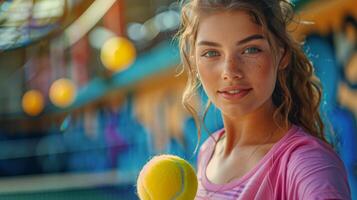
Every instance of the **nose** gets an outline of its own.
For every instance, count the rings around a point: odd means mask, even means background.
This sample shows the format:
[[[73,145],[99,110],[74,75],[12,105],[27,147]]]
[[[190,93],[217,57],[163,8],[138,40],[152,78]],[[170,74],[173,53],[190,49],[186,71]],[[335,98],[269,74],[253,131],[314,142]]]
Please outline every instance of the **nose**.
[[[225,80],[229,80],[242,79],[243,77],[243,71],[242,71],[240,66],[239,66],[237,58],[229,58],[225,60],[223,64],[222,79]]]

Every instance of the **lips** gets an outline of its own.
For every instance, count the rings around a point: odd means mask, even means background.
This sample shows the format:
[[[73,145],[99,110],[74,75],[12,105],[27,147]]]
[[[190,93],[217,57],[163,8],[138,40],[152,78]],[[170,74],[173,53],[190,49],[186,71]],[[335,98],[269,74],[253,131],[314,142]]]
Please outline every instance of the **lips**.
[[[248,94],[252,89],[253,88],[243,87],[231,86],[233,87],[227,87],[220,90],[218,92],[219,95],[228,100],[237,100],[242,98]]]
[[[238,91],[238,92],[241,91],[251,90],[253,88],[238,86],[229,86],[231,87],[226,87],[219,90],[218,89],[218,93],[234,93]]]

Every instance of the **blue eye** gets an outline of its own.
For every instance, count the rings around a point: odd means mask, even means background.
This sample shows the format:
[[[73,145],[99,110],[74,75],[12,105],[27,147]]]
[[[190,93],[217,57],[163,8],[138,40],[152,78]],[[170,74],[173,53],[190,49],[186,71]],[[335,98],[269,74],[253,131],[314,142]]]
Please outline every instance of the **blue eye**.
[[[204,57],[208,57],[208,58],[212,57],[219,56],[219,53],[216,51],[209,51],[205,52],[202,56]]]
[[[261,52],[261,50],[255,47],[250,47],[246,49],[245,49],[243,53],[246,54],[244,53],[253,54]]]

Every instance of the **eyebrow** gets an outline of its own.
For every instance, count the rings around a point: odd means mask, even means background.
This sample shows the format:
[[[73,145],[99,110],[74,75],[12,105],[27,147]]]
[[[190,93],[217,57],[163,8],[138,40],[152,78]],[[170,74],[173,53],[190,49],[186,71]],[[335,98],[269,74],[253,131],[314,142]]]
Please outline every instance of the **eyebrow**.
[[[264,36],[263,36],[259,34],[255,34],[250,36],[249,36],[241,40],[236,43],[237,46],[242,45],[249,42],[254,40],[258,40],[265,39]],[[221,45],[219,43],[208,41],[203,40],[203,41],[198,42],[198,45],[204,45],[209,46],[220,47]]]

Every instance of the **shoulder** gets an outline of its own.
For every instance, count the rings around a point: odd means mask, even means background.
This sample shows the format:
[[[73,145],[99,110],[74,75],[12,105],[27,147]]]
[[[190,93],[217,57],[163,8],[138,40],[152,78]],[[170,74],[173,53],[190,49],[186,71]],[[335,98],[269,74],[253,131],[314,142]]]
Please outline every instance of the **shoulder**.
[[[213,150],[211,149],[215,147],[216,141],[217,141],[224,130],[225,129],[222,129],[218,130],[213,133],[204,141],[200,147],[198,157],[198,164],[199,164],[203,157],[207,156]]]
[[[305,162],[301,163],[302,160],[318,160],[321,162],[332,162],[338,164],[342,164],[340,159],[330,145],[306,132],[303,128],[294,125],[280,141],[275,145],[277,146],[274,150],[274,155],[281,157],[284,159],[286,165],[291,165],[295,166],[300,164],[304,164]]]
[[[350,199],[349,197],[350,193],[344,166],[341,160],[330,146],[319,139],[305,132],[303,129],[299,128],[287,141],[289,144],[288,149],[287,178],[287,182],[299,197],[299,199],[310,198],[316,195],[324,195],[328,198],[345,199]]]
[[[296,132],[289,139],[290,147],[292,148],[291,155],[291,159],[300,159],[305,157],[318,156],[325,155],[322,157],[328,157],[327,161],[328,160],[332,159],[333,160],[339,160],[338,156],[329,144],[326,143],[318,138],[315,137],[306,132],[301,128],[298,128]]]
[[[288,146],[287,152],[289,157],[289,164],[294,166],[307,165],[324,165],[329,164],[337,166],[341,168],[344,168],[343,164],[341,160],[337,154],[330,145],[319,139],[305,132],[302,128],[298,128],[297,130],[286,142]]]
[[[200,153],[203,152],[204,152],[214,147],[217,141],[221,135],[224,130],[225,129],[220,129],[216,131],[209,136],[202,144],[200,148]]]

